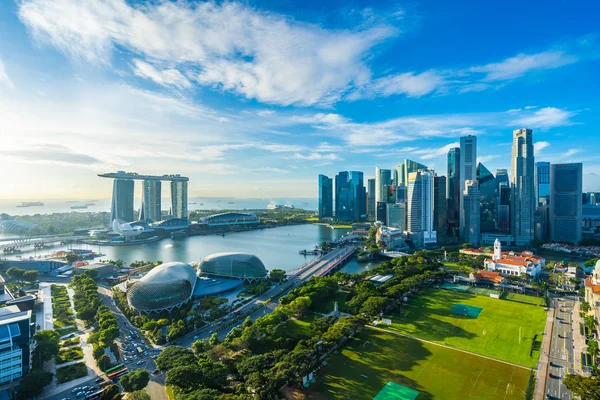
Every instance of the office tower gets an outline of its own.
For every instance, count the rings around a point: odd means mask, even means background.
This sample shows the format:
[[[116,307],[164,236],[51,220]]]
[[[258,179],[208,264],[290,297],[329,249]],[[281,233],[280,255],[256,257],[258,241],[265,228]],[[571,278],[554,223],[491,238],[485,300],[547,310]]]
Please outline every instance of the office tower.
[[[437,239],[437,234],[434,228],[434,172],[429,170],[418,170],[420,171],[408,173],[407,202],[407,227],[415,244],[419,246],[436,243]]]
[[[535,176],[534,181],[536,193],[536,207],[541,206],[548,205],[549,198],[550,194],[550,162],[536,162],[535,165]]]
[[[503,184],[510,186],[510,182],[508,172],[506,169],[497,169],[496,172],[496,181],[498,192],[499,194],[500,192],[500,186]]]
[[[498,223],[497,219],[498,205],[498,191],[495,177],[483,164],[479,163],[477,167],[477,177],[480,195],[480,233],[492,233],[497,232]]]
[[[458,237],[459,233],[460,209],[460,148],[453,148],[449,150],[447,157],[447,210],[448,214],[447,218],[448,227],[447,231],[450,236]]]
[[[161,212],[161,180],[152,180],[148,179],[143,181],[142,192],[142,202],[140,212],[139,220],[145,220],[153,222],[159,221],[162,219]]]
[[[318,214],[319,218],[329,218],[333,217],[333,184],[332,179],[324,175],[320,174],[318,177],[319,192],[318,195]]]
[[[184,219],[188,219],[188,181],[171,181],[170,185],[171,193],[171,215],[176,218]]]
[[[116,179],[113,182],[113,191],[111,205],[111,214],[110,221],[117,219],[123,222],[129,222],[134,221],[134,180]]]
[[[396,185],[392,184],[390,185],[385,187],[386,196],[385,201],[388,203],[392,203],[392,204],[396,202],[397,194],[397,189]]]
[[[549,217],[550,225],[550,240],[557,242],[566,242],[577,244],[581,241],[582,235],[582,203],[581,199],[582,187],[582,163],[571,163],[569,164],[552,164],[550,170],[550,213]]]
[[[406,202],[392,204],[388,203],[386,205],[386,216],[387,220],[385,226],[397,228],[403,231],[406,231]]]
[[[376,221],[386,224],[387,222],[387,203],[385,202],[377,202],[376,207]]]
[[[335,203],[336,219],[341,221],[352,222],[357,222],[362,220],[366,215],[366,192],[363,181],[363,173],[356,171],[341,171],[335,178],[335,186],[336,190],[335,197]]]
[[[549,236],[549,205],[543,205],[536,208],[534,215],[534,235],[535,239],[544,242],[548,240]]]
[[[498,216],[498,229],[499,233],[506,234],[510,234],[510,214],[511,216],[510,207],[512,199],[512,191],[510,187],[508,182],[502,182],[499,186]]]
[[[396,181],[396,185],[403,184],[408,187],[408,174],[410,173],[428,169],[428,167],[424,165],[417,162],[411,160],[405,159],[403,163],[396,166],[395,171]]]
[[[396,203],[406,202],[407,191],[407,187],[403,184],[401,184],[396,187]]]
[[[477,173],[476,169],[477,165],[477,136],[470,135],[460,138],[460,160],[459,164],[460,176],[459,182],[460,186],[459,203],[459,213],[461,213],[464,208],[463,201],[466,180],[477,180]],[[460,223],[460,237],[464,238],[464,226]],[[460,217],[460,221],[464,221],[464,218]]]
[[[385,187],[391,185],[391,171],[388,169],[381,169],[378,167],[376,167],[375,180],[375,203],[381,202],[385,202],[387,197]]]
[[[32,311],[21,311],[17,305],[11,305],[0,308],[0,331],[2,334],[0,338],[0,363],[2,367],[0,370],[0,384],[4,385],[9,382],[17,380],[29,372],[31,361],[30,356],[31,352],[30,348],[31,338],[31,323]]]
[[[376,215],[376,202],[375,198],[376,186],[376,179],[368,179],[367,184],[368,188],[367,189],[367,214],[369,219],[375,219]]]
[[[462,217],[461,225],[463,228],[464,236],[462,236],[462,240],[475,246],[479,246],[480,228],[480,195],[478,182],[474,180],[467,180],[465,183],[465,189],[463,195],[463,209],[461,213],[461,219]]]
[[[590,192],[586,196],[589,204],[596,205],[598,202],[600,197],[598,193],[594,192]]]
[[[514,237],[517,246],[529,246],[534,237],[534,214],[537,202],[536,198],[534,177],[535,173],[534,148],[531,129],[518,129],[513,132],[512,163],[512,172],[511,176],[512,192],[513,199],[511,203],[511,233]]]
[[[446,196],[447,190],[447,180],[445,176],[439,176],[435,175],[434,180],[434,229],[437,233],[437,243],[442,244],[446,243],[447,221],[447,200]]]

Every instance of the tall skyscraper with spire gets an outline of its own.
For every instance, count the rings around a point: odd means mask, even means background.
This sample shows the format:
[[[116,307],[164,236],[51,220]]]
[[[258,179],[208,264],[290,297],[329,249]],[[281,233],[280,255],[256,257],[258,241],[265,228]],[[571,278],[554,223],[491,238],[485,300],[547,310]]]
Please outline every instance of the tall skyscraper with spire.
[[[536,200],[535,181],[535,169],[534,150],[532,134],[532,130],[524,128],[513,131],[513,138],[512,157],[511,161],[512,167],[511,183],[513,200],[511,204],[511,234],[514,236],[516,245],[521,246],[526,246],[530,244],[534,238],[534,214],[537,202]]]

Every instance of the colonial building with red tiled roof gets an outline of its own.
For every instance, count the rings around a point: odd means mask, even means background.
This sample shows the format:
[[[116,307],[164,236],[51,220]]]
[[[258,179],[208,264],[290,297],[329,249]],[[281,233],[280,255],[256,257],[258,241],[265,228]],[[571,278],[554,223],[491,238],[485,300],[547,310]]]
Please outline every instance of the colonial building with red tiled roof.
[[[487,258],[484,262],[485,269],[489,271],[494,271],[504,275],[520,276],[525,275],[536,277],[545,266],[545,259],[535,255],[530,251],[524,251],[520,253],[510,252],[502,252],[500,241],[496,239],[494,246],[494,253],[491,259]]]
[[[592,313],[597,321],[600,320],[600,261],[598,261],[595,266],[593,274],[584,281],[585,291],[585,300],[590,304],[591,308],[590,312]],[[600,326],[597,326],[598,332],[600,335]]]
[[[483,282],[491,282],[497,284],[501,284],[506,279],[498,273],[499,272],[482,270],[475,273],[470,273],[470,279],[474,280],[477,282],[485,281]]]

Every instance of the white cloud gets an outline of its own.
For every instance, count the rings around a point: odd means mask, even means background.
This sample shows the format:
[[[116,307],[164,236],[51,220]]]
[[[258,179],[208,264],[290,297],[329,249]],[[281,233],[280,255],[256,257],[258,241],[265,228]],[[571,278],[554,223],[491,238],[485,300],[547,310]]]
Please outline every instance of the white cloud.
[[[186,85],[177,71],[189,76],[202,85],[231,92],[266,103],[311,105],[316,104],[330,104],[338,100],[356,85],[362,85],[370,79],[370,71],[363,61],[376,44],[397,34],[397,30],[385,22],[377,21],[354,30],[328,30],[316,25],[297,22],[279,14],[263,12],[241,3],[229,2],[219,3],[153,2],[143,6],[133,6],[124,0],[74,2],[67,0],[25,0],[19,3],[19,16],[37,40],[50,43],[64,52],[75,57],[110,64],[111,54],[116,46],[122,47],[144,58],[145,65],[136,69],[136,73],[164,84]],[[168,63],[175,68],[160,72],[155,66]]]
[[[562,109],[551,107],[545,107],[547,108],[542,108],[532,113],[526,114],[512,122],[513,125],[524,126],[534,128],[546,129],[558,126],[572,125],[570,118],[576,114],[575,112],[570,112]]]
[[[3,61],[0,58],[0,85],[4,85],[11,88],[13,87],[13,84],[6,71],[5,68]]]
[[[377,96],[388,96],[398,94],[403,94],[409,97],[420,97],[433,92],[445,84],[444,79],[440,74],[434,71],[428,71],[417,74],[413,72],[391,75],[377,79],[370,83],[366,93]]]
[[[551,145],[550,144],[550,143],[546,141],[539,141],[535,143],[534,144],[534,151],[536,156],[545,148]]]
[[[260,168],[255,168],[251,170],[254,172],[271,172],[281,174],[286,174],[290,172],[287,170],[275,167],[258,167]]]
[[[134,74],[143,78],[149,79],[162,86],[174,86],[180,88],[187,88],[191,87],[191,84],[187,78],[178,70],[172,68],[159,70],[150,64],[137,59],[133,61],[134,65]]]
[[[471,72],[485,74],[484,81],[494,81],[507,80],[521,77],[532,71],[558,68],[578,61],[577,57],[567,54],[563,51],[549,50],[544,52],[535,54],[519,54],[515,56],[498,63],[493,63],[482,66],[473,67],[468,70]]]
[[[307,155],[299,154],[301,153],[297,153],[293,155],[294,160],[295,159],[306,160],[338,160],[340,159],[336,154],[332,153],[328,154],[316,153],[311,153]]]
[[[491,161],[500,157],[499,155],[489,155],[485,156],[478,156],[477,159],[478,163],[485,163]]]
[[[429,148],[413,150],[412,153],[420,156],[419,158],[423,160],[427,160],[436,158],[446,156],[448,152],[451,148],[459,147],[461,143],[457,142],[452,143],[448,144],[439,148]]]

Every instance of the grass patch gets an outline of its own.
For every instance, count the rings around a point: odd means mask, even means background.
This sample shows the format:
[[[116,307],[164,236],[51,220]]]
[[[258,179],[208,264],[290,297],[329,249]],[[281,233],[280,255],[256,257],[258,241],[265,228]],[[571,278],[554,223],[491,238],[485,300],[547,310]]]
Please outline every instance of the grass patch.
[[[286,328],[287,336],[291,337],[298,340],[308,339],[312,336],[310,332],[310,322],[303,318],[304,319],[291,319],[286,322]]]
[[[86,366],[84,362],[80,362],[75,364],[60,368],[56,369],[57,379],[59,384],[83,377],[87,375],[87,370]]]
[[[59,331],[60,336],[63,336],[73,332],[77,331],[77,327],[75,326],[70,326],[68,327],[59,329],[55,329],[58,333]]]
[[[81,347],[72,347],[68,348],[61,349],[55,359],[57,364],[61,364],[83,358],[83,353]]]
[[[448,271],[453,272],[461,272],[464,267],[458,264],[458,262],[443,262],[444,266]]]
[[[538,306],[544,306],[545,302],[544,297],[538,297],[526,295],[525,294],[513,293],[509,292],[508,294],[507,292],[505,299]]]
[[[326,314],[331,313],[334,309],[334,303],[337,302],[340,312],[346,312],[348,311],[345,305],[349,294],[348,292],[338,291],[334,295],[329,297],[326,301],[324,301],[311,305],[310,309],[315,312]]]
[[[169,400],[175,400],[175,396],[173,391],[173,387],[171,385],[167,385],[166,388],[166,394]]]
[[[306,218],[305,221],[312,222],[319,222],[319,218],[317,217],[308,217],[310,218]]]
[[[543,308],[518,302],[501,300],[479,295],[446,290],[427,289],[420,292],[419,296],[410,300],[403,316],[393,314],[391,329],[400,333],[428,340],[499,359],[534,368],[539,357],[539,349],[535,349],[530,357],[532,337],[544,331],[546,314]],[[454,314],[449,310],[457,303],[482,308],[482,311],[476,319]]]
[[[455,400],[472,399],[523,399],[527,390],[530,374],[530,370],[513,366],[492,360],[460,352],[453,349],[422,342],[388,333],[368,329],[347,343],[339,355],[332,356],[327,358],[328,365],[318,373],[317,383],[308,390],[308,399],[338,399],[371,400],[390,381],[410,388],[419,392],[418,400],[435,399]]]

